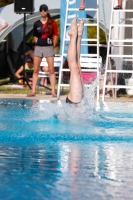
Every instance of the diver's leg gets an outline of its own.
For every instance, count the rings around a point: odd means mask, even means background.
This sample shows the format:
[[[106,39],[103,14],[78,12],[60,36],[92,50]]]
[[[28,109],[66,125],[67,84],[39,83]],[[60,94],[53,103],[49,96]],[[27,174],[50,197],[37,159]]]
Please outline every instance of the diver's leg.
[[[84,23],[83,19],[79,19],[78,32],[77,47],[77,62],[79,66],[80,70],[80,75],[81,73],[80,58],[80,55],[81,41],[84,28]],[[81,74],[82,87],[83,87],[83,83],[82,76]]]
[[[83,96],[83,92],[82,81],[81,76],[80,67],[77,60],[78,53],[77,50],[77,41],[80,42],[81,42],[81,39],[78,38],[78,34],[79,28],[77,25],[76,18],[72,20],[71,24],[70,33],[69,31],[70,39],[70,44],[69,44],[67,57],[68,59],[68,63],[70,70],[70,90],[68,96],[69,100],[70,100],[75,103],[79,103],[81,100]],[[80,45],[78,45],[80,51]]]

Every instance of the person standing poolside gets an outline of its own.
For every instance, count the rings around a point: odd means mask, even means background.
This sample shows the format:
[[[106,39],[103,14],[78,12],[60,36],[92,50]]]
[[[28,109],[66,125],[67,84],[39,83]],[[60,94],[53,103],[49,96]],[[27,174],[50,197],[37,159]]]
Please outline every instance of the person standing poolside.
[[[55,97],[57,96],[55,92],[55,85],[56,79],[54,69],[54,54],[55,56],[54,48],[57,44],[58,40],[58,32],[57,23],[54,21],[49,13],[47,5],[44,4],[40,6],[40,13],[41,17],[40,20],[36,21],[34,24],[33,32],[34,36],[35,45],[34,56],[34,64],[33,83],[32,92],[26,96],[30,97],[35,96],[36,91],[36,87],[38,79],[38,76],[40,68],[40,64],[42,60],[43,57],[46,57],[50,74],[50,80],[52,91],[52,96]]]
[[[71,23],[70,30],[68,33],[70,37],[70,41],[68,49],[67,57],[68,61],[68,65],[70,69],[70,90],[66,99],[66,103],[75,104],[80,103],[83,97],[84,93],[83,82],[81,73],[80,58],[80,50],[82,35],[84,27],[84,24],[83,19],[79,19],[79,26],[77,23],[76,18],[74,18]]]
[[[8,24],[5,20],[0,17],[0,32],[8,26]]]

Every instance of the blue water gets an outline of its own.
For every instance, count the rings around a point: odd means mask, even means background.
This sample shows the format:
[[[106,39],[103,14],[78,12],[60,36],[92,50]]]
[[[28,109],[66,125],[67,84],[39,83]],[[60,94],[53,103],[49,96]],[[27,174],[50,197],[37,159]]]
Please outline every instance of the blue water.
[[[41,101],[19,100],[15,100],[11,99],[7,100],[2,99],[0,102],[0,199],[5,200],[19,200],[23,199],[34,200],[82,200],[103,199],[107,200],[113,199],[128,200],[133,199],[133,103],[115,103],[95,104],[93,109],[89,108],[88,110],[74,108],[70,114],[71,107],[64,110],[60,103],[53,103]]]

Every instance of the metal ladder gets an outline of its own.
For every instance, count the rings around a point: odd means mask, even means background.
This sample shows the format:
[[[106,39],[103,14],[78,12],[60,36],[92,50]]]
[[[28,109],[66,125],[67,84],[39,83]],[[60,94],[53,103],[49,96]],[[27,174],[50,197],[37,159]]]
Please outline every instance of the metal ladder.
[[[112,52],[112,48],[122,48],[122,51],[126,50],[124,48],[126,47],[131,47],[133,48],[133,39],[126,39],[125,36],[121,39],[120,37],[122,33],[121,31],[120,33],[120,28],[124,27],[122,28],[132,27],[132,32],[133,30],[133,24],[125,24],[126,21],[133,21],[133,18],[125,18],[127,17],[121,18],[120,14],[121,15],[123,12],[124,14],[128,13],[132,13],[133,11],[132,9],[127,9],[117,10],[113,9],[115,0],[112,0],[111,13],[110,22],[109,35],[107,47],[107,52],[106,63],[104,79],[103,91],[102,100],[103,102],[105,99],[105,89],[108,88],[112,89],[113,91],[113,96],[117,97],[116,96],[116,89],[132,89],[133,87],[133,85],[117,85],[118,73],[122,73],[125,74],[129,73],[133,73],[133,70],[131,70],[117,69],[118,67],[116,69],[112,69],[111,58],[118,59],[119,57],[119,62],[121,58],[121,65],[123,61],[128,61],[133,62],[133,54],[130,55],[126,54],[120,52],[121,50],[121,49],[119,49],[119,54],[116,54],[109,51],[111,50]],[[112,30],[113,32],[114,27],[116,27],[118,28],[117,33],[118,31],[117,39],[112,38]],[[107,74],[110,73],[111,77],[111,85],[107,85]],[[113,23],[113,17],[119,17],[118,22],[119,23]],[[112,73],[115,73],[116,76],[114,85],[113,82]],[[132,43],[132,44],[128,44],[130,43]],[[127,44],[125,44],[126,42]],[[116,64],[118,64],[117,62]]]
[[[97,59],[97,68],[96,70],[92,69],[85,70],[81,69],[83,70],[81,71],[92,72],[96,71],[97,73],[97,77],[99,77],[99,0],[97,0],[97,8],[85,8],[85,11],[95,11],[96,13],[97,18],[97,22],[92,24],[85,23],[84,26],[96,26],[97,28],[97,38],[91,39],[86,38],[81,40],[81,47],[82,45],[93,46],[97,46],[97,53],[95,54],[81,54],[82,59],[84,58],[82,57],[95,58]],[[70,25],[68,22],[68,12],[71,11],[80,12],[78,8],[69,8],[69,0],[67,0],[67,5],[66,9],[65,22],[64,29],[63,42],[61,56],[61,63],[59,75],[58,86],[57,96],[58,100],[60,97],[60,93],[61,87],[69,87],[69,84],[66,84],[62,83],[62,75],[64,71],[71,71],[68,69],[63,69],[63,66],[64,58],[68,56],[67,55],[64,51],[65,49],[65,45],[68,45],[68,42],[71,40],[67,38],[66,37],[67,26],[68,28]],[[88,42],[91,41],[95,42],[97,43],[93,45],[87,44],[82,44],[82,42]],[[97,87],[97,100],[99,100],[99,84]],[[90,19],[86,18],[82,20],[88,20]],[[88,87],[91,85],[87,84],[86,87]]]

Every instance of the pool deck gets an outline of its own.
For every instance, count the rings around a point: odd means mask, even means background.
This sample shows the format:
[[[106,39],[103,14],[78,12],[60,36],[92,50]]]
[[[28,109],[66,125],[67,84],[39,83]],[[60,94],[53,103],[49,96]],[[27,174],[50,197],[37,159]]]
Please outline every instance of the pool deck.
[[[34,97],[27,97],[26,94],[0,94],[0,99],[19,99],[34,100],[48,100],[53,101],[57,100],[57,98],[50,96],[52,95],[38,94]],[[111,98],[107,97],[109,98],[105,98],[105,102],[133,102],[133,97],[119,97],[115,98],[109,97]],[[67,95],[61,95],[60,98],[60,100],[65,100]],[[100,102],[102,101],[100,97]]]

